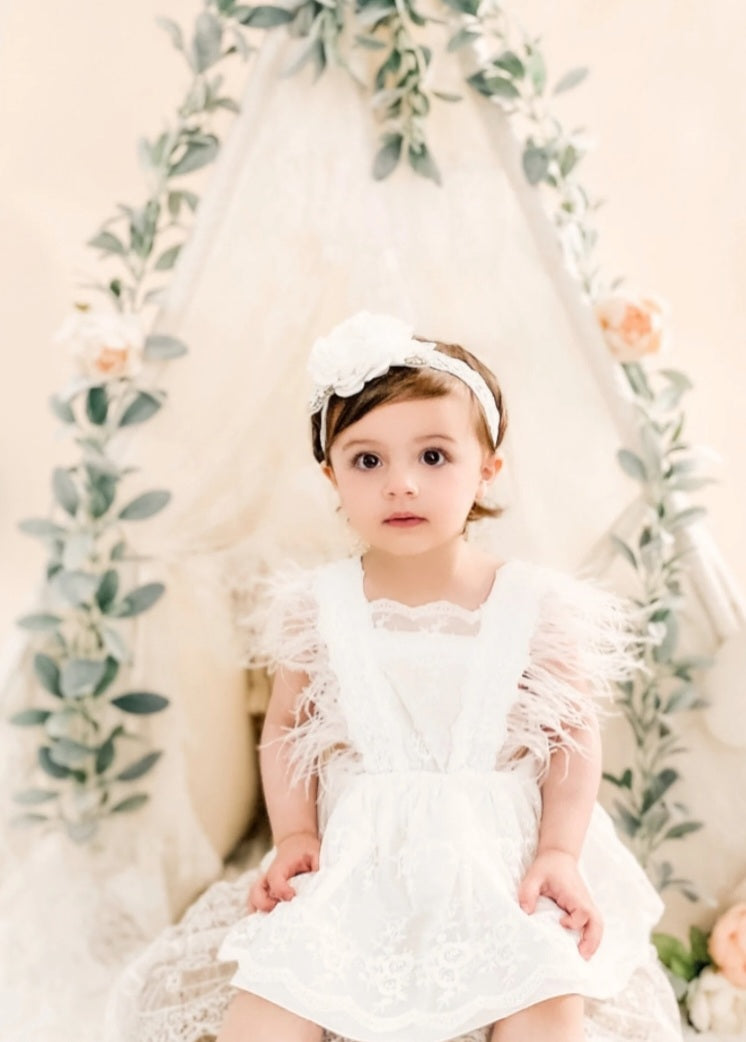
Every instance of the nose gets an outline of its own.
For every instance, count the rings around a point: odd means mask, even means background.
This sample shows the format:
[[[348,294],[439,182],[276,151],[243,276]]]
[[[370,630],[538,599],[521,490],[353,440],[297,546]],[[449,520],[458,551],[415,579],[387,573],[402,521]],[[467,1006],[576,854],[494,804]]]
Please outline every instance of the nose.
[[[390,498],[395,498],[398,496],[413,496],[417,494],[418,488],[413,473],[409,467],[401,467],[391,466],[388,471],[384,485],[384,494]]]

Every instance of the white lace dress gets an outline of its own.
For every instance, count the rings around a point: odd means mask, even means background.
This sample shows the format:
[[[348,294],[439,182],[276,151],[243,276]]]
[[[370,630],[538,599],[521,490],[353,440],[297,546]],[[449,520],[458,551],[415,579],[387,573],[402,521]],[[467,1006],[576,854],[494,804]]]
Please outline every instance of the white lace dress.
[[[660,899],[597,805],[584,844],[580,867],[605,920],[604,938],[588,962],[577,951],[577,935],[560,926],[558,906],[545,897],[531,916],[520,910],[515,893],[535,851],[541,807],[539,780],[555,747],[572,744],[571,729],[587,720],[594,700],[631,667],[629,635],[623,602],[594,584],[515,559],[500,568],[486,602],[474,612],[441,601],[413,609],[389,600],[366,601],[360,560],[355,558],[275,579],[261,639],[266,660],[308,673],[296,726],[288,734],[296,780],[319,772],[320,869],[294,878],[297,896],[268,913],[242,914],[249,877],[211,888],[185,923],[174,928],[125,973],[110,1008],[108,1040],[120,1042],[190,1042],[213,1037],[228,995],[225,979],[324,1026],[328,1036],[367,1042],[440,1042],[457,1038],[486,1039],[489,1024],[534,1003],[569,992],[586,995],[586,1036],[594,1042],[635,1039],[656,1042],[681,1039],[677,1007],[648,940],[662,909]]]

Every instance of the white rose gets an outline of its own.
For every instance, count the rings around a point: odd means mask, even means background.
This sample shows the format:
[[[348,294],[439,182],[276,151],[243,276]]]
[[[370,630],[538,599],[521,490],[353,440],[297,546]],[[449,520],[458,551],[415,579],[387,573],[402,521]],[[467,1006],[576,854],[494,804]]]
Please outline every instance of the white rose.
[[[68,347],[82,375],[90,379],[107,381],[122,377],[130,377],[141,371],[145,336],[139,317],[131,313],[122,313],[91,309],[84,311],[76,311],[67,317],[54,337],[54,341]]]
[[[359,392],[367,381],[383,374],[392,366],[404,363],[407,358],[433,349],[433,345],[412,341],[413,329],[408,323],[391,316],[362,311],[343,321],[326,336],[315,341],[309,356],[308,369],[313,385],[312,408],[319,408],[325,397],[332,393],[342,397],[349,397]]]
[[[691,1022],[698,1031],[743,1035],[746,1031],[746,989],[735,987],[719,972],[708,966],[689,984],[685,1000]]]

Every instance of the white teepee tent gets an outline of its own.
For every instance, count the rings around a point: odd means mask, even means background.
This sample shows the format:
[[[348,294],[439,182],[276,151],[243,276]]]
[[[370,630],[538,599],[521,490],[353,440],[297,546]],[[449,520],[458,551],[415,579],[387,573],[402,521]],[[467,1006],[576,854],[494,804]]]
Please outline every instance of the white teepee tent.
[[[265,40],[250,70],[242,111],[218,161],[159,319],[159,328],[184,338],[191,354],[163,372],[169,406],[123,444],[123,454],[142,470],[144,487],[166,484],[174,494],[170,508],[133,535],[154,560],[137,578],[165,580],[168,597],[135,624],[136,673],[172,696],[173,708],[154,726],[154,738],[167,752],[149,811],[112,825],[100,850],[74,849],[58,836],[9,848],[3,860],[0,906],[5,951],[13,955],[0,975],[8,987],[0,1002],[7,1025],[2,1038],[62,1042],[100,1038],[98,1018],[106,988],[123,960],[186,906],[220,871],[220,859],[240,836],[251,814],[255,779],[245,688],[230,625],[232,591],[256,570],[286,555],[319,560],[345,546],[307,444],[304,363],[310,341],[355,309],[385,310],[412,321],[422,335],[463,342],[493,366],[505,390],[511,422],[496,497],[508,510],[481,534],[507,556],[525,556],[571,569],[607,567],[601,549],[611,525],[631,522],[635,488],[614,463],[615,450],[635,437],[634,414],[592,318],[563,264],[550,222],[520,169],[519,149],[499,108],[471,92],[462,103],[436,105],[430,119],[430,140],[444,180],[441,188],[403,168],[381,183],[369,175],[379,131],[361,91],[344,70],[331,69],[311,87],[308,71],[287,79],[279,75],[296,45],[277,32]],[[712,542],[702,529],[688,531],[697,548],[692,601],[700,650],[711,650],[743,624],[742,602]],[[13,712],[34,697],[29,650],[20,642],[5,665],[3,702]],[[1,757],[9,779],[18,768],[22,754],[14,747]],[[447,91],[449,70],[436,68],[435,77]]]

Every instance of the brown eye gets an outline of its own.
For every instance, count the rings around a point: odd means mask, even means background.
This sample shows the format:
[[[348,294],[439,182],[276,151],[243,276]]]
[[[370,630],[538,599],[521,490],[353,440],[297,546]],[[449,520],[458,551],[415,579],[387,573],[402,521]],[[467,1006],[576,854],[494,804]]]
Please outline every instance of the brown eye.
[[[433,448],[430,448],[423,451],[421,458],[425,464],[431,467],[439,466],[446,462],[447,458],[442,450]]]
[[[353,466],[358,469],[369,470],[375,469],[380,463],[380,459],[375,453],[369,452],[364,452],[357,455],[353,461]]]

